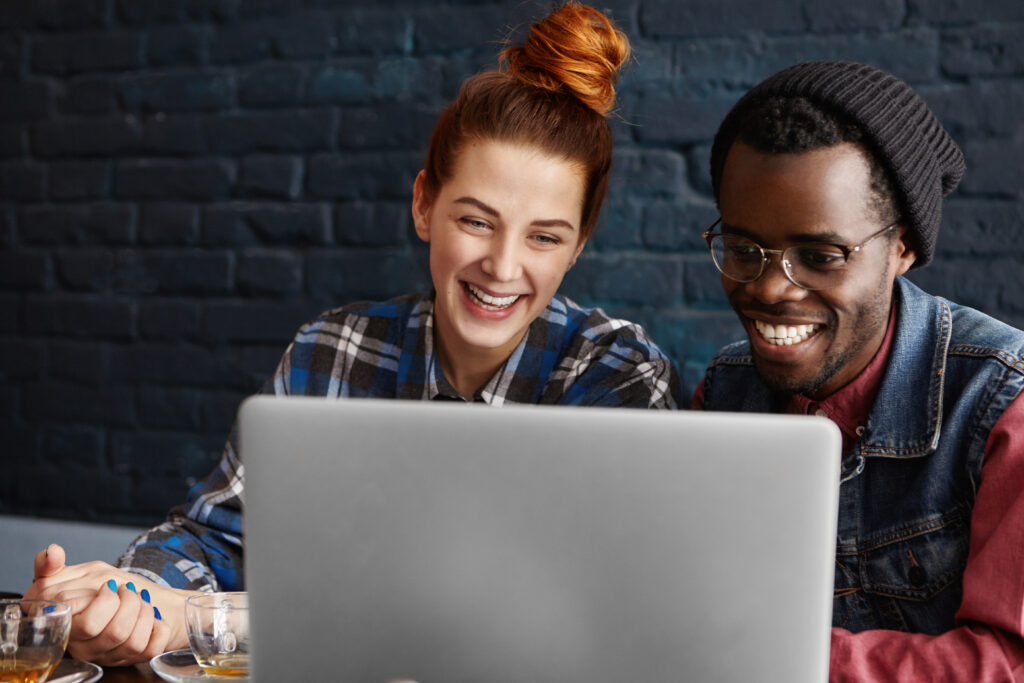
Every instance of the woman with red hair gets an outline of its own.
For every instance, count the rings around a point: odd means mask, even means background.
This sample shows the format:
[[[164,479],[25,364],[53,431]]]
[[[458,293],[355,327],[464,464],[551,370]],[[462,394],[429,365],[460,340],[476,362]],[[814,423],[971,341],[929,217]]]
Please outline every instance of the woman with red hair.
[[[680,384],[672,362],[637,325],[576,304],[556,292],[592,234],[607,187],[614,140],[606,118],[614,103],[618,70],[629,56],[629,41],[603,14],[587,6],[569,2],[532,27],[526,43],[503,50],[497,70],[470,77],[436,123],[424,167],[415,180],[412,211],[417,236],[429,243],[432,290],[378,303],[356,303],[325,312],[300,329],[264,390],[274,394],[470,401],[498,405],[514,403],[676,408],[680,402]],[[242,463],[233,433],[218,468],[191,491],[185,505],[171,511],[168,521],[138,538],[114,568],[101,562],[64,566],[64,551],[55,545],[36,556],[35,582],[27,594],[70,601],[75,612],[71,654],[111,665],[143,660],[166,650],[188,647],[182,618],[184,598],[196,591],[243,590]]]

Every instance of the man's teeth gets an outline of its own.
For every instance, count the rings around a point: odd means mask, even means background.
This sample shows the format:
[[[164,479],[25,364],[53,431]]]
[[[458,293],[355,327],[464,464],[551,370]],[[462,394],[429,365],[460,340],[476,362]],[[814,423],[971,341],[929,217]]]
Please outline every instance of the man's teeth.
[[[490,295],[469,283],[466,283],[467,290],[479,305],[488,310],[500,310],[508,307],[517,301],[520,295],[514,295],[503,297],[495,297]]]
[[[821,328],[820,324],[798,325],[793,326],[779,325],[771,325],[755,320],[755,327],[765,340],[776,345],[792,345],[806,340]]]

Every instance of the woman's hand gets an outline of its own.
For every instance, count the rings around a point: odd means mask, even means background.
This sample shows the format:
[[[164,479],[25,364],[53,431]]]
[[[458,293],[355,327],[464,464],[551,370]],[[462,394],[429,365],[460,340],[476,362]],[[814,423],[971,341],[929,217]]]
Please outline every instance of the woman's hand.
[[[34,565],[34,582],[24,596],[67,602],[72,607],[72,623],[68,651],[76,659],[91,661],[108,666],[124,665],[148,660],[165,651],[189,647],[184,622],[184,601],[192,592],[165,587],[102,562],[97,561],[65,566],[65,551],[58,545],[52,544],[36,555]]]

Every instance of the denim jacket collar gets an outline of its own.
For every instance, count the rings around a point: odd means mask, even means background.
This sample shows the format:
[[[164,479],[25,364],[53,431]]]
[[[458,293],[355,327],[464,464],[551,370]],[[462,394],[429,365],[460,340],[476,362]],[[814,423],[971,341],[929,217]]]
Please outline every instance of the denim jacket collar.
[[[944,300],[928,295],[900,276],[895,282],[896,302],[898,308],[897,327],[889,366],[856,453],[865,456],[908,458],[924,456],[936,450],[942,425],[942,403],[945,367],[951,332],[951,310]]]

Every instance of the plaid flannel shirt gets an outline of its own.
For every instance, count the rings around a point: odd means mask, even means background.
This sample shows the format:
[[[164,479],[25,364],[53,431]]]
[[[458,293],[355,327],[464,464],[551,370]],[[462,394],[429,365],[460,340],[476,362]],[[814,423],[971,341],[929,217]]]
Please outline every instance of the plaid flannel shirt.
[[[601,309],[584,309],[562,296],[555,296],[498,372],[471,399],[496,406],[506,403],[606,406],[673,409],[681,405],[681,385],[674,365],[637,324],[608,317]],[[420,400],[463,400],[444,376],[434,349],[432,292],[404,296],[382,303],[358,303],[327,311],[300,329],[262,392],[280,395],[389,398]],[[189,492],[185,505],[173,509],[165,522],[139,537],[119,560],[119,566],[165,585],[193,590],[244,590],[242,518],[244,470],[233,429],[218,467]]]

